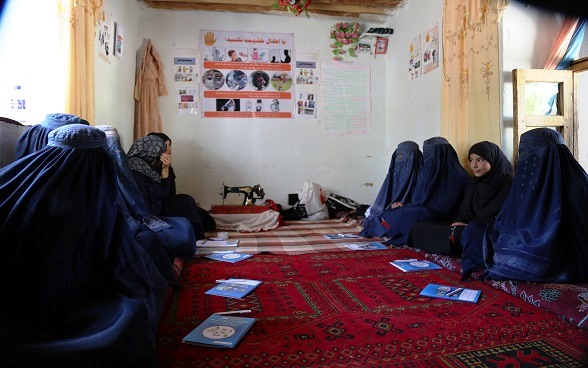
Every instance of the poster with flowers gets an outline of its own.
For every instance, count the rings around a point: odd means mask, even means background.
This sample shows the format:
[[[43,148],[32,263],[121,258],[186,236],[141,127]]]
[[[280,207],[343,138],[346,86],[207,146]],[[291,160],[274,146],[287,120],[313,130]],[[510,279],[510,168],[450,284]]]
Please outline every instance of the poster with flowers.
[[[439,38],[438,25],[436,25],[428,31],[425,36],[424,42],[423,59],[423,73],[427,73],[433,70],[439,66]]]
[[[360,24],[357,22],[339,22],[334,25],[330,33],[330,37],[332,41],[331,45],[333,56],[333,60],[338,61],[347,60],[347,57],[357,57],[357,53],[360,33]]]
[[[414,38],[410,44],[409,49],[409,80],[417,78],[422,75],[421,56],[421,36],[420,34]]]

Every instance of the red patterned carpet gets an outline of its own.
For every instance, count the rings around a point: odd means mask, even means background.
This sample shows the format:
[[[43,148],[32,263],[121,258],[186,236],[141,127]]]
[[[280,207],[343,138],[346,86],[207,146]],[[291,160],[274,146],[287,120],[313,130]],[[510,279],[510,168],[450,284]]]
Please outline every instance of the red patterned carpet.
[[[198,258],[184,264],[180,282],[184,287],[172,294],[162,316],[157,340],[158,360],[162,368],[173,367],[407,367],[584,367],[588,359],[588,331],[580,329],[547,312],[483,283],[477,282],[461,283],[458,274],[446,269],[424,272],[404,273],[389,264],[391,260],[422,257],[408,248],[378,251],[336,252],[290,256],[258,254],[246,260],[233,264]],[[250,309],[254,312],[245,316],[258,318],[257,322],[234,349],[206,348],[183,344],[180,340],[213,312]],[[229,299],[204,294],[217,280],[230,277],[258,279],[264,282],[243,300]],[[483,290],[477,304],[444,300],[419,296],[420,290],[429,283],[456,285]]]

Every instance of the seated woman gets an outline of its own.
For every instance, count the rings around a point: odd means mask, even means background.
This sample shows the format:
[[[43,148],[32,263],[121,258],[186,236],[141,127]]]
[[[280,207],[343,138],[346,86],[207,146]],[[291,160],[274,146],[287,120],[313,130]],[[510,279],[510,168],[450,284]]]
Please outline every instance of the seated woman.
[[[89,122],[77,116],[69,114],[55,113],[46,115],[45,119],[39,124],[33,125],[22,134],[17,141],[15,156],[16,159],[21,158],[33,152],[35,152],[43,148],[47,145],[49,132],[64,125],[75,124],[80,124],[89,125]]]
[[[195,252],[196,241],[192,226],[186,218],[180,217],[166,217],[160,218],[149,213],[141,193],[130,169],[126,155],[121,146],[118,132],[115,127],[104,125],[95,126],[106,134],[108,148],[107,152],[112,159],[118,177],[118,186],[122,201],[121,206],[124,210],[130,228],[137,237],[143,237],[142,233],[146,231],[154,233],[160,239],[160,243],[167,251],[169,265],[162,264],[160,268],[166,267],[165,274],[168,276],[174,256],[191,259]]]
[[[392,156],[387,175],[380,189],[375,201],[366,211],[360,235],[364,237],[381,237],[385,235],[387,230],[382,224],[379,217],[385,209],[394,204],[410,201],[413,188],[417,180],[417,176],[423,160],[418,144],[412,141],[406,141],[399,143]]]
[[[414,224],[421,221],[448,221],[456,215],[459,204],[469,180],[469,176],[459,162],[457,154],[449,142],[444,137],[433,137],[425,141],[423,145],[423,165],[418,174],[416,183],[409,201],[394,203],[380,215],[381,222],[387,227],[383,243],[398,246],[407,245],[410,231]]]
[[[184,217],[189,220],[193,228],[196,239],[205,239],[205,231],[213,230],[210,223],[212,216],[197,206],[193,198],[187,195],[175,195],[175,185],[174,178],[170,175],[171,155],[165,153],[166,145],[163,139],[154,135],[148,135],[133,142],[127,155],[131,171],[151,214],[158,216]]]
[[[86,125],[74,124],[61,127],[49,133],[47,146],[16,161],[0,171],[0,243],[3,249],[0,267],[3,292],[11,296],[0,303],[1,330],[0,335],[0,355],[7,366],[54,366],[69,367],[110,366],[153,367],[157,365],[153,343],[163,302],[168,289],[167,282],[156,269],[149,256],[135,240],[120,210],[116,175],[111,160],[105,152],[106,137],[102,131]]]
[[[434,254],[461,256],[462,250],[461,235],[465,228],[474,227],[484,229],[487,224],[493,222],[508,194],[513,180],[513,170],[512,165],[497,145],[491,142],[485,141],[474,144],[469,151],[469,165],[474,176],[469,182],[459,208],[459,213],[455,221],[442,223],[428,222],[417,222],[410,231],[408,245]]]
[[[572,283],[588,281],[588,216],[586,210],[588,203],[588,176],[564,143],[561,134],[550,128],[537,128],[524,133],[520,139],[516,173],[513,187],[493,226],[489,227],[483,239],[484,258],[489,278],[495,280],[516,280],[541,283]]]
[[[196,203],[194,199],[188,194],[178,194],[176,188],[176,176],[172,165],[173,161],[172,152],[172,142],[169,136],[163,133],[152,132],[147,135],[159,137],[164,140],[166,147],[165,153],[162,157],[163,160],[169,160],[169,179],[171,182],[171,187],[170,194],[167,196],[165,206],[169,209],[174,209],[169,212],[183,212],[182,208],[187,207],[191,209],[192,203]],[[203,221],[204,229],[206,231],[214,231],[216,228],[216,224],[214,219],[208,211],[196,205],[196,209]],[[163,167],[167,166],[164,163]]]

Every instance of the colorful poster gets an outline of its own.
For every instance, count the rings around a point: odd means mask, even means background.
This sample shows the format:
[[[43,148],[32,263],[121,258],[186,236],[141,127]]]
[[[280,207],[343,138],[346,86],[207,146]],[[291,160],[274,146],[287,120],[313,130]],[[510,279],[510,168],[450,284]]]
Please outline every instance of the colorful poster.
[[[427,73],[431,71],[439,66],[439,38],[438,25],[436,25],[428,31],[425,36],[425,43],[423,53],[423,73]]]
[[[114,47],[113,52],[116,58],[121,59],[122,59],[123,54],[124,36],[124,30],[122,26],[117,22],[114,22]]]
[[[296,116],[303,118],[317,118],[317,95],[314,88],[310,88],[300,87],[297,89],[296,108]]]
[[[294,107],[292,87],[294,83],[293,78],[293,34],[256,33],[202,30],[202,49],[202,104],[201,108],[203,117],[277,118],[292,118]]]
[[[183,57],[174,57],[174,82],[183,83],[196,83],[198,76],[196,69],[196,57],[191,57],[185,56]]]
[[[114,24],[109,13],[103,10],[103,16],[100,21],[97,27],[98,47],[98,52],[100,57],[106,61],[110,62],[110,56],[113,51],[113,44],[112,37],[114,28]]]
[[[417,78],[422,75],[421,56],[421,39],[420,34],[413,39],[409,47],[409,79],[413,79]]]
[[[177,89],[178,114],[196,114],[198,110],[198,90],[196,85],[192,86],[189,86],[178,88]]]

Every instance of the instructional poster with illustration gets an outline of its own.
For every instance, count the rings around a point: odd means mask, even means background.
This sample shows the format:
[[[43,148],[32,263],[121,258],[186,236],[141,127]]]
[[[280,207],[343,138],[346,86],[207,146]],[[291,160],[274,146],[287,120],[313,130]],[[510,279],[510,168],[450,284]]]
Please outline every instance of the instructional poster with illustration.
[[[296,85],[295,104],[295,116],[301,118],[317,118],[319,83],[320,85],[319,54],[299,54],[296,59],[295,80]]]
[[[409,49],[409,79],[413,79],[417,78],[422,75],[421,54],[421,38],[420,34],[414,38],[410,44]]]
[[[187,85],[184,87],[177,88],[177,92],[178,114],[196,114],[198,110],[198,90],[197,85]]]
[[[202,104],[201,109],[203,117],[277,118],[292,118],[294,109],[293,76],[293,34],[256,33],[202,30],[202,71],[201,76]]]
[[[438,25],[433,26],[426,34],[424,38],[423,63],[423,73],[427,73],[433,70],[439,66],[439,42]]]

